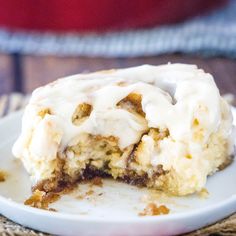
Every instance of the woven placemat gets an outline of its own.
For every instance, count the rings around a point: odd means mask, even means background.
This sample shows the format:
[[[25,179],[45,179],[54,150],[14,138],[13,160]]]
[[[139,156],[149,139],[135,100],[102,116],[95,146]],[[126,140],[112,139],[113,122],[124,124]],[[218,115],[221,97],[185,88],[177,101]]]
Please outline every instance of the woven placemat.
[[[185,235],[188,236],[217,236],[221,235],[224,236],[236,236],[236,214],[231,216],[212,225]],[[9,220],[2,216],[0,216],[0,235],[7,236],[21,236],[26,235],[33,236],[37,235],[38,236],[42,236],[49,235],[43,233],[32,230],[33,229],[26,228]],[[12,112],[25,106],[28,100],[28,96],[24,96],[21,94],[17,94],[13,93],[15,94],[7,95],[0,97],[0,117],[8,114]],[[234,99],[232,95],[227,95],[227,100],[233,103]]]

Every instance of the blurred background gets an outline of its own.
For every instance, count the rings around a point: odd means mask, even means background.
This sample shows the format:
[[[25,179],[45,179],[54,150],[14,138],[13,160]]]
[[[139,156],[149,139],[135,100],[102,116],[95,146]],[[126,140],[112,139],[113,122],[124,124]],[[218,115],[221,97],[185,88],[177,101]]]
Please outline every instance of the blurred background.
[[[230,93],[236,95],[236,0],[128,0],[101,0],[97,1],[85,0],[8,0],[1,2],[0,15],[0,95],[7,94],[14,92],[29,93],[37,87],[64,76],[77,73],[106,69],[133,66],[147,63],[156,65],[171,62],[195,64],[213,74],[222,93]]]

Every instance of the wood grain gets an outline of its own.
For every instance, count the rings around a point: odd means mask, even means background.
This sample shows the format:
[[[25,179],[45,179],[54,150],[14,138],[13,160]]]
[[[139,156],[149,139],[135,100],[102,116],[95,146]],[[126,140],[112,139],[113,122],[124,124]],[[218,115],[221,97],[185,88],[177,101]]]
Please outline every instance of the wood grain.
[[[223,58],[203,58],[195,56],[177,55],[163,55],[165,56],[121,59],[97,58],[87,58],[83,57],[79,58],[38,57],[32,56],[25,56],[23,65],[25,74],[25,85],[24,92],[31,92],[35,88],[43,84],[45,84],[56,79],[57,78],[77,73],[88,72],[105,69],[118,68],[141,65],[142,64],[150,64],[157,65],[170,62],[175,63],[179,62],[180,63],[197,64],[201,68],[208,72],[212,73],[222,93],[231,93],[236,94],[236,60],[234,60]]]
[[[21,56],[21,62],[23,82],[23,87],[22,92],[27,93],[31,92],[35,88],[48,83],[58,78],[69,75],[78,73],[95,71],[97,70],[135,66],[143,64],[150,64],[157,65],[170,62],[175,63],[179,62],[180,63],[195,64],[202,68],[207,72],[213,74],[216,82],[220,89],[221,93],[231,93],[236,95],[236,60],[225,58],[204,58],[199,56],[189,55],[174,54],[172,55],[167,55],[152,57],[129,58],[125,59],[115,58],[99,58],[77,57],[65,57],[43,56]],[[10,56],[0,54],[0,94],[7,93],[14,90],[12,74],[12,66]]]

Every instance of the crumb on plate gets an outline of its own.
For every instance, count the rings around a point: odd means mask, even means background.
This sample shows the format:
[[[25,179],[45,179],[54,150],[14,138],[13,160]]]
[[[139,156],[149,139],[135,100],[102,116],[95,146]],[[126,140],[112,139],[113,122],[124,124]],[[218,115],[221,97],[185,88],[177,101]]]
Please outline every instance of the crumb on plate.
[[[94,191],[91,189],[84,194],[87,196],[94,194]]]
[[[76,196],[76,199],[81,200],[82,200],[87,197],[93,194],[94,194],[94,190],[91,189],[89,190],[84,194],[83,194]]]
[[[7,173],[4,171],[0,171],[0,182],[4,182],[6,179]]]
[[[170,210],[164,205],[157,206],[155,203],[149,203],[144,209],[143,211],[139,213],[139,216],[149,216],[164,215],[169,214]]]
[[[206,188],[202,188],[198,193],[198,195],[200,198],[204,198],[204,199],[208,197],[209,195],[209,193],[207,189]]]
[[[57,210],[53,208],[49,208],[48,210],[50,211],[57,212]]]
[[[56,201],[60,198],[60,195],[55,193],[47,193],[43,191],[37,190],[35,191],[34,191],[32,195],[24,202],[25,205],[29,205],[29,206],[42,209],[49,210],[51,209],[52,212],[52,208],[50,208],[48,209],[50,203],[52,203]]]
[[[96,177],[91,180],[91,185],[93,185],[101,187],[103,186],[103,182],[101,177]]]

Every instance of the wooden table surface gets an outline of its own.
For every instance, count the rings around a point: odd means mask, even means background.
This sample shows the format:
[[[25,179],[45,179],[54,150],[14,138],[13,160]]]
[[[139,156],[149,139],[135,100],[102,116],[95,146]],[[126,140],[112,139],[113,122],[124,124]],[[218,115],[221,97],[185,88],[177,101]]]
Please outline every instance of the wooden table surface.
[[[126,59],[118,58],[100,58],[70,57],[37,56],[20,56],[18,55],[12,56],[0,54],[0,94],[9,93],[16,90],[26,93],[30,92],[37,87],[43,85],[60,77],[82,72],[94,71],[103,69],[118,68],[133,66],[144,64],[155,64],[153,65],[163,64],[169,62],[176,63],[176,62],[192,64],[196,64],[201,68],[210,73],[212,73],[215,78],[216,82],[220,89],[221,93],[231,93],[236,95],[236,60],[225,58],[204,58],[199,56],[175,54],[173,55],[167,55],[152,57],[130,58]]]

